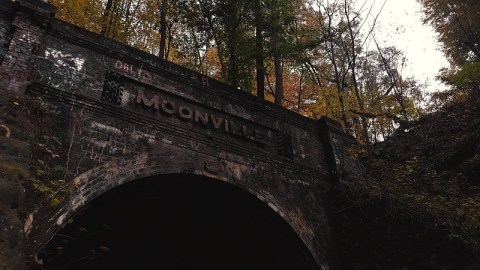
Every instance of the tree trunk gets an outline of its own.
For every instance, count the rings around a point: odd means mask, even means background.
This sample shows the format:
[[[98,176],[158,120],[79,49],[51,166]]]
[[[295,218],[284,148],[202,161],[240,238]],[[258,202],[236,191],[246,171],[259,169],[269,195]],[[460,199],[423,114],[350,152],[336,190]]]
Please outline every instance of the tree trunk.
[[[334,35],[333,16],[330,12],[326,12],[327,19],[327,23],[328,37],[324,42],[331,62],[334,73],[334,77],[333,81],[335,82],[336,89],[341,112],[341,118],[345,128],[349,134],[353,134],[352,130],[347,117],[345,103],[344,99],[345,89],[345,85],[344,83],[345,79],[339,66],[343,63],[339,60],[337,64],[337,60],[335,48],[336,44],[334,39],[332,38]]]
[[[166,36],[167,30],[166,14],[167,8],[167,0],[162,0],[161,4],[161,8],[160,12],[161,16],[160,27],[160,35],[161,33],[160,42],[159,55],[158,55],[161,59],[165,59]]]
[[[207,16],[208,27],[209,26],[208,30],[212,35],[214,41],[217,47],[217,55],[220,63],[221,69],[221,78],[228,81],[228,77],[227,66],[226,61],[224,55],[227,52],[224,52],[221,39],[219,37],[216,32],[215,27],[212,16],[210,15],[211,16]]]
[[[172,43],[173,38],[172,31],[173,24],[171,23],[168,27],[168,44],[165,52],[165,56],[164,59],[167,60],[168,60],[170,54]]]
[[[357,79],[356,68],[356,60],[357,56],[356,47],[356,39],[355,41],[356,36],[354,32],[352,21],[349,16],[350,15],[347,4],[347,1],[345,0],[345,4],[344,8],[345,14],[347,21],[348,30],[350,37],[350,44],[351,56],[350,58],[347,50],[347,58],[351,64],[351,72],[352,72],[351,76],[354,90],[358,106],[362,112],[366,112],[364,103],[361,95],[360,90]],[[366,147],[367,153],[370,153],[370,142],[368,130],[368,125],[367,120],[364,115],[360,115],[361,121],[362,134],[364,138]]]
[[[229,50],[230,65],[229,70],[229,83],[235,88],[239,87],[238,86],[238,74],[236,56],[237,58],[236,47],[236,32],[235,34],[236,29],[235,28],[234,33],[231,34],[229,42],[230,47]]]
[[[101,29],[100,34],[107,37],[109,25],[109,18],[113,3],[113,0],[108,0],[106,4],[105,11],[104,9],[103,15]]]
[[[282,105],[283,95],[283,77],[282,62],[281,57],[278,53],[274,56],[275,76],[276,80],[275,81],[275,104],[279,105],[280,106]]]
[[[334,75],[339,102],[339,103],[341,110],[341,117],[344,124],[345,128],[348,132],[348,133],[352,134],[352,130],[348,121],[346,111],[344,99],[344,91],[345,91],[342,77],[340,74],[336,59],[333,41],[329,41],[329,47],[331,55],[330,54],[332,65],[333,65]]]
[[[264,83],[265,79],[264,63],[263,40],[263,36],[262,32],[263,30],[261,9],[259,0],[255,0],[255,24],[256,30],[255,34],[256,64],[256,79],[257,93],[257,97],[264,100],[265,92],[265,87]]]
[[[301,111],[301,104],[303,92],[303,78],[304,74],[303,69],[301,71],[299,83],[299,88],[297,102],[297,113],[300,113]]]

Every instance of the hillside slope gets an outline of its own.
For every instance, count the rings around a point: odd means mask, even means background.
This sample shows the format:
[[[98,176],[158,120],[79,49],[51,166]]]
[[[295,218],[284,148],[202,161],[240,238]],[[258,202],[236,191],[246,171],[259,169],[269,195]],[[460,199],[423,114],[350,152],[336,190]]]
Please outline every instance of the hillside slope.
[[[480,249],[480,104],[473,102],[465,102],[451,105],[436,113],[424,117],[399,129],[391,138],[375,146],[369,159],[365,158],[366,176],[363,183],[342,183],[332,195],[332,209],[338,242],[340,248],[336,254],[343,269],[480,269],[480,261],[478,253]]]

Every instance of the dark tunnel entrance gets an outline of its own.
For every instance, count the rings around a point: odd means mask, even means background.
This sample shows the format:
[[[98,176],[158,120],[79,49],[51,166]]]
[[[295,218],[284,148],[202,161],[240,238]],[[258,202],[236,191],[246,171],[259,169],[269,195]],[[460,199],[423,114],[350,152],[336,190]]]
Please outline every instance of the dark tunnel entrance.
[[[189,269],[277,269],[317,269],[312,257],[298,237],[282,218],[265,204],[248,193],[230,184],[204,177],[183,174],[151,177],[123,185],[108,192],[96,199],[71,219],[67,225],[59,231],[38,256],[44,261],[44,269]]]

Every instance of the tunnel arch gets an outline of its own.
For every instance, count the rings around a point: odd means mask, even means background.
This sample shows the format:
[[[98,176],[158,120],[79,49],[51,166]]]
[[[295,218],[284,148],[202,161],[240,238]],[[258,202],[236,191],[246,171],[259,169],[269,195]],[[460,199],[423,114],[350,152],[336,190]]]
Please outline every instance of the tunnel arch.
[[[76,212],[39,255],[44,264],[45,269],[113,269],[152,269],[153,266],[160,267],[155,269],[268,269],[317,269],[315,262],[307,248],[289,225],[267,205],[249,193],[228,183],[203,176],[190,174],[169,174],[148,177],[127,183],[112,189],[95,198]]]
[[[220,159],[197,159],[167,156],[152,158],[146,155],[142,155],[128,159],[111,161],[90,170],[76,177],[72,182],[75,187],[75,193],[65,202],[60,210],[50,217],[46,235],[53,235],[66,226],[68,226],[69,220],[84,208],[105,194],[127,185],[155,177],[170,175],[187,175],[219,183],[224,183],[240,190],[260,202],[279,218],[294,234],[305,249],[301,251],[305,259],[304,262],[309,265],[310,269],[318,269],[321,264],[309,244],[311,235],[303,228],[298,228],[304,223],[298,223],[290,218],[289,212],[285,209],[265,190],[253,190],[246,185],[242,185],[241,179],[249,176],[250,171],[243,165]],[[194,160],[199,162],[184,162],[187,160]]]

